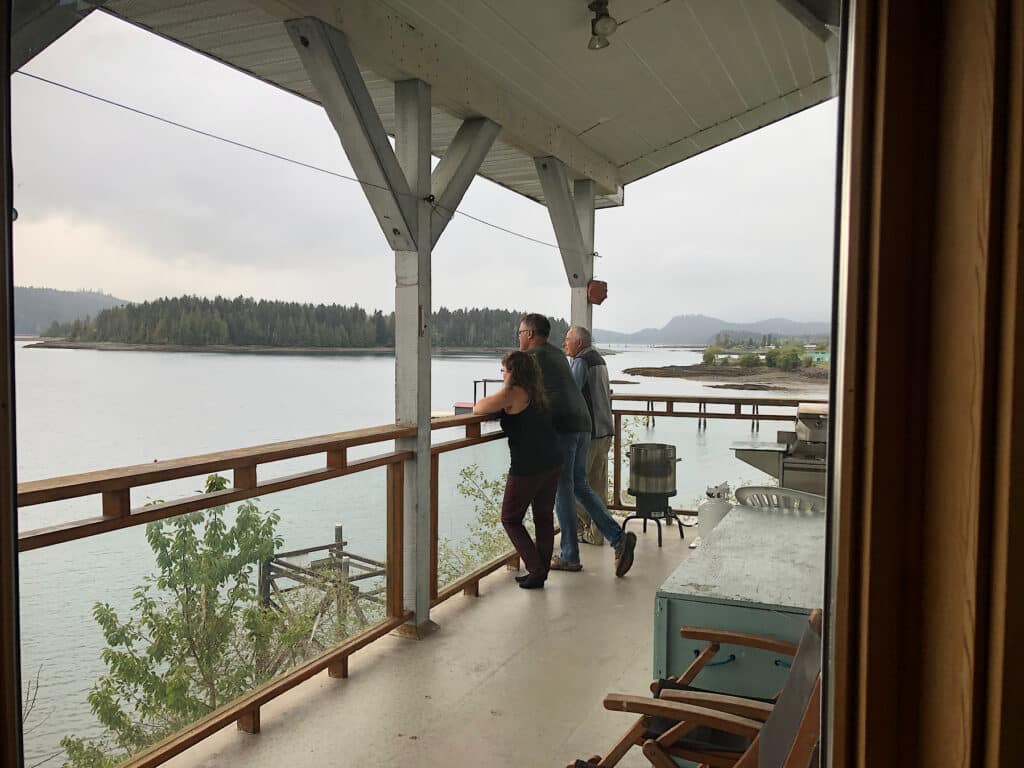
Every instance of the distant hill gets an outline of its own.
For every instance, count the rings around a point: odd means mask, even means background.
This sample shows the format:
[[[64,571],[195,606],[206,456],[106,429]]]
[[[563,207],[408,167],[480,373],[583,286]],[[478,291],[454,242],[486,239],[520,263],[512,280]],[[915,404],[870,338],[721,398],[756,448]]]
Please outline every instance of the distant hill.
[[[15,286],[14,294],[15,335],[38,335],[45,331],[53,322],[68,323],[78,319],[83,320],[87,317],[94,317],[103,310],[126,304],[126,301],[103,293],[91,291],[65,291],[47,288],[23,287]]]
[[[624,333],[599,329],[595,329],[594,337],[597,342],[613,343],[664,344],[680,344],[705,345],[717,334],[723,331],[761,335],[772,334],[783,337],[827,336],[830,332],[830,324],[826,322],[801,322],[778,317],[750,323],[737,323],[703,315],[680,315],[673,318],[661,329],[648,328],[632,333]]]

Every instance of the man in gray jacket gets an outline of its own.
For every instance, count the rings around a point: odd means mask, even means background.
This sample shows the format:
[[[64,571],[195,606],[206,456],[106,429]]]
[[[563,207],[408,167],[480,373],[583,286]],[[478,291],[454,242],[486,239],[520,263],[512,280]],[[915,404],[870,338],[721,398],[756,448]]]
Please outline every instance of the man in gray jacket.
[[[563,460],[563,469],[556,492],[555,511],[561,531],[559,554],[552,559],[551,569],[576,572],[582,570],[579,554],[575,500],[580,501],[599,530],[615,551],[615,574],[622,577],[632,566],[636,541],[635,533],[627,532],[611,517],[606,506],[590,487],[586,475],[586,460],[591,439],[592,423],[585,399],[575,381],[565,356],[549,342],[550,323],[546,317],[536,313],[523,316],[518,329],[519,349],[533,355],[541,370],[547,402]]]
[[[608,470],[608,454],[614,429],[609,378],[605,361],[592,345],[592,337],[589,330],[580,326],[573,326],[568,329],[563,346],[564,351],[571,360],[571,372],[584,397],[592,421],[591,440],[586,461],[586,473],[589,485],[601,500],[607,504]],[[581,503],[576,503],[576,511],[579,535],[579,541],[591,544],[601,544],[604,538]]]

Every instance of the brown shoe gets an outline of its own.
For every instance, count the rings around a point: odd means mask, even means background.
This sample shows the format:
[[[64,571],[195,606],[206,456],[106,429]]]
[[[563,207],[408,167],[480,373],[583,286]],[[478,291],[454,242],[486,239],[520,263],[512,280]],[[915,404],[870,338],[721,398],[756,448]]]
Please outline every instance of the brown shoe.
[[[633,564],[634,560],[634,552],[637,540],[635,534],[631,532],[627,532],[623,537],[619,544],[615,547],[615,576],[622,577],[629,571]]]
[[[578,572],[583,570],[583,567],[581,563],[567,563],[557,556],[551,559],[550,570],[574,572]]]

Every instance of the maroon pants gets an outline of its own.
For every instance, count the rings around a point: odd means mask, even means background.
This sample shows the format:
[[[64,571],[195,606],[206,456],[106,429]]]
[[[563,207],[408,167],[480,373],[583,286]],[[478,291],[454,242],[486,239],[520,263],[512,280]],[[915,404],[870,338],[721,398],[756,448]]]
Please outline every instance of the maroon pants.
[[[540,474],[523,476],[508,475],[502,505],[501,520],[508,536],[531,575],[546,577],[552,557],[554,532],[553,511],[557,483],[562,470],[561,466]],[[536,543],[531,538],[523,522],[528,508],[532,503]]]

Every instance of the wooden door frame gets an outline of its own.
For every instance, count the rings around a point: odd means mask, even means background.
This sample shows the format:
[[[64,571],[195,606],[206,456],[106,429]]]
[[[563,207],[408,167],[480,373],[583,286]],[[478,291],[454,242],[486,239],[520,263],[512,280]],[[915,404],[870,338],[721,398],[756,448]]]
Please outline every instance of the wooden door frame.
[[[11,158],[10,77],[6,75],[0,84],[0,199],[2,229],[0,236],[0,343],[2,347],[0,354],[0,766],[20,766],[22,757],[21,714],[20,649],[18,627],[18,605],[17,532],[15,499],[16,479],[13,365],[13,266],[11,241],[13,197]],[[10,41],[11,3],[5,3],[0,11],[0,57],[5,73],[10,72]]]
[[[857,0],[848,29],[850,57],[846,91],[838,289],[837,368],[831,647],[828,748],[834,765],[999,766],[1021,754],[1023,699],[1012,696],[1012,680],[1022,681],[1022,662],[1008,651],[1022,642],[1022,609],[1007,595],[1021,594],[1024,563],[1008,555],[1024,546],[1021,506],[1024,501],[1024,419],[1013,403],[1024,405],[1024,276],[1020,259],[1024,5],[1020,0]]]

